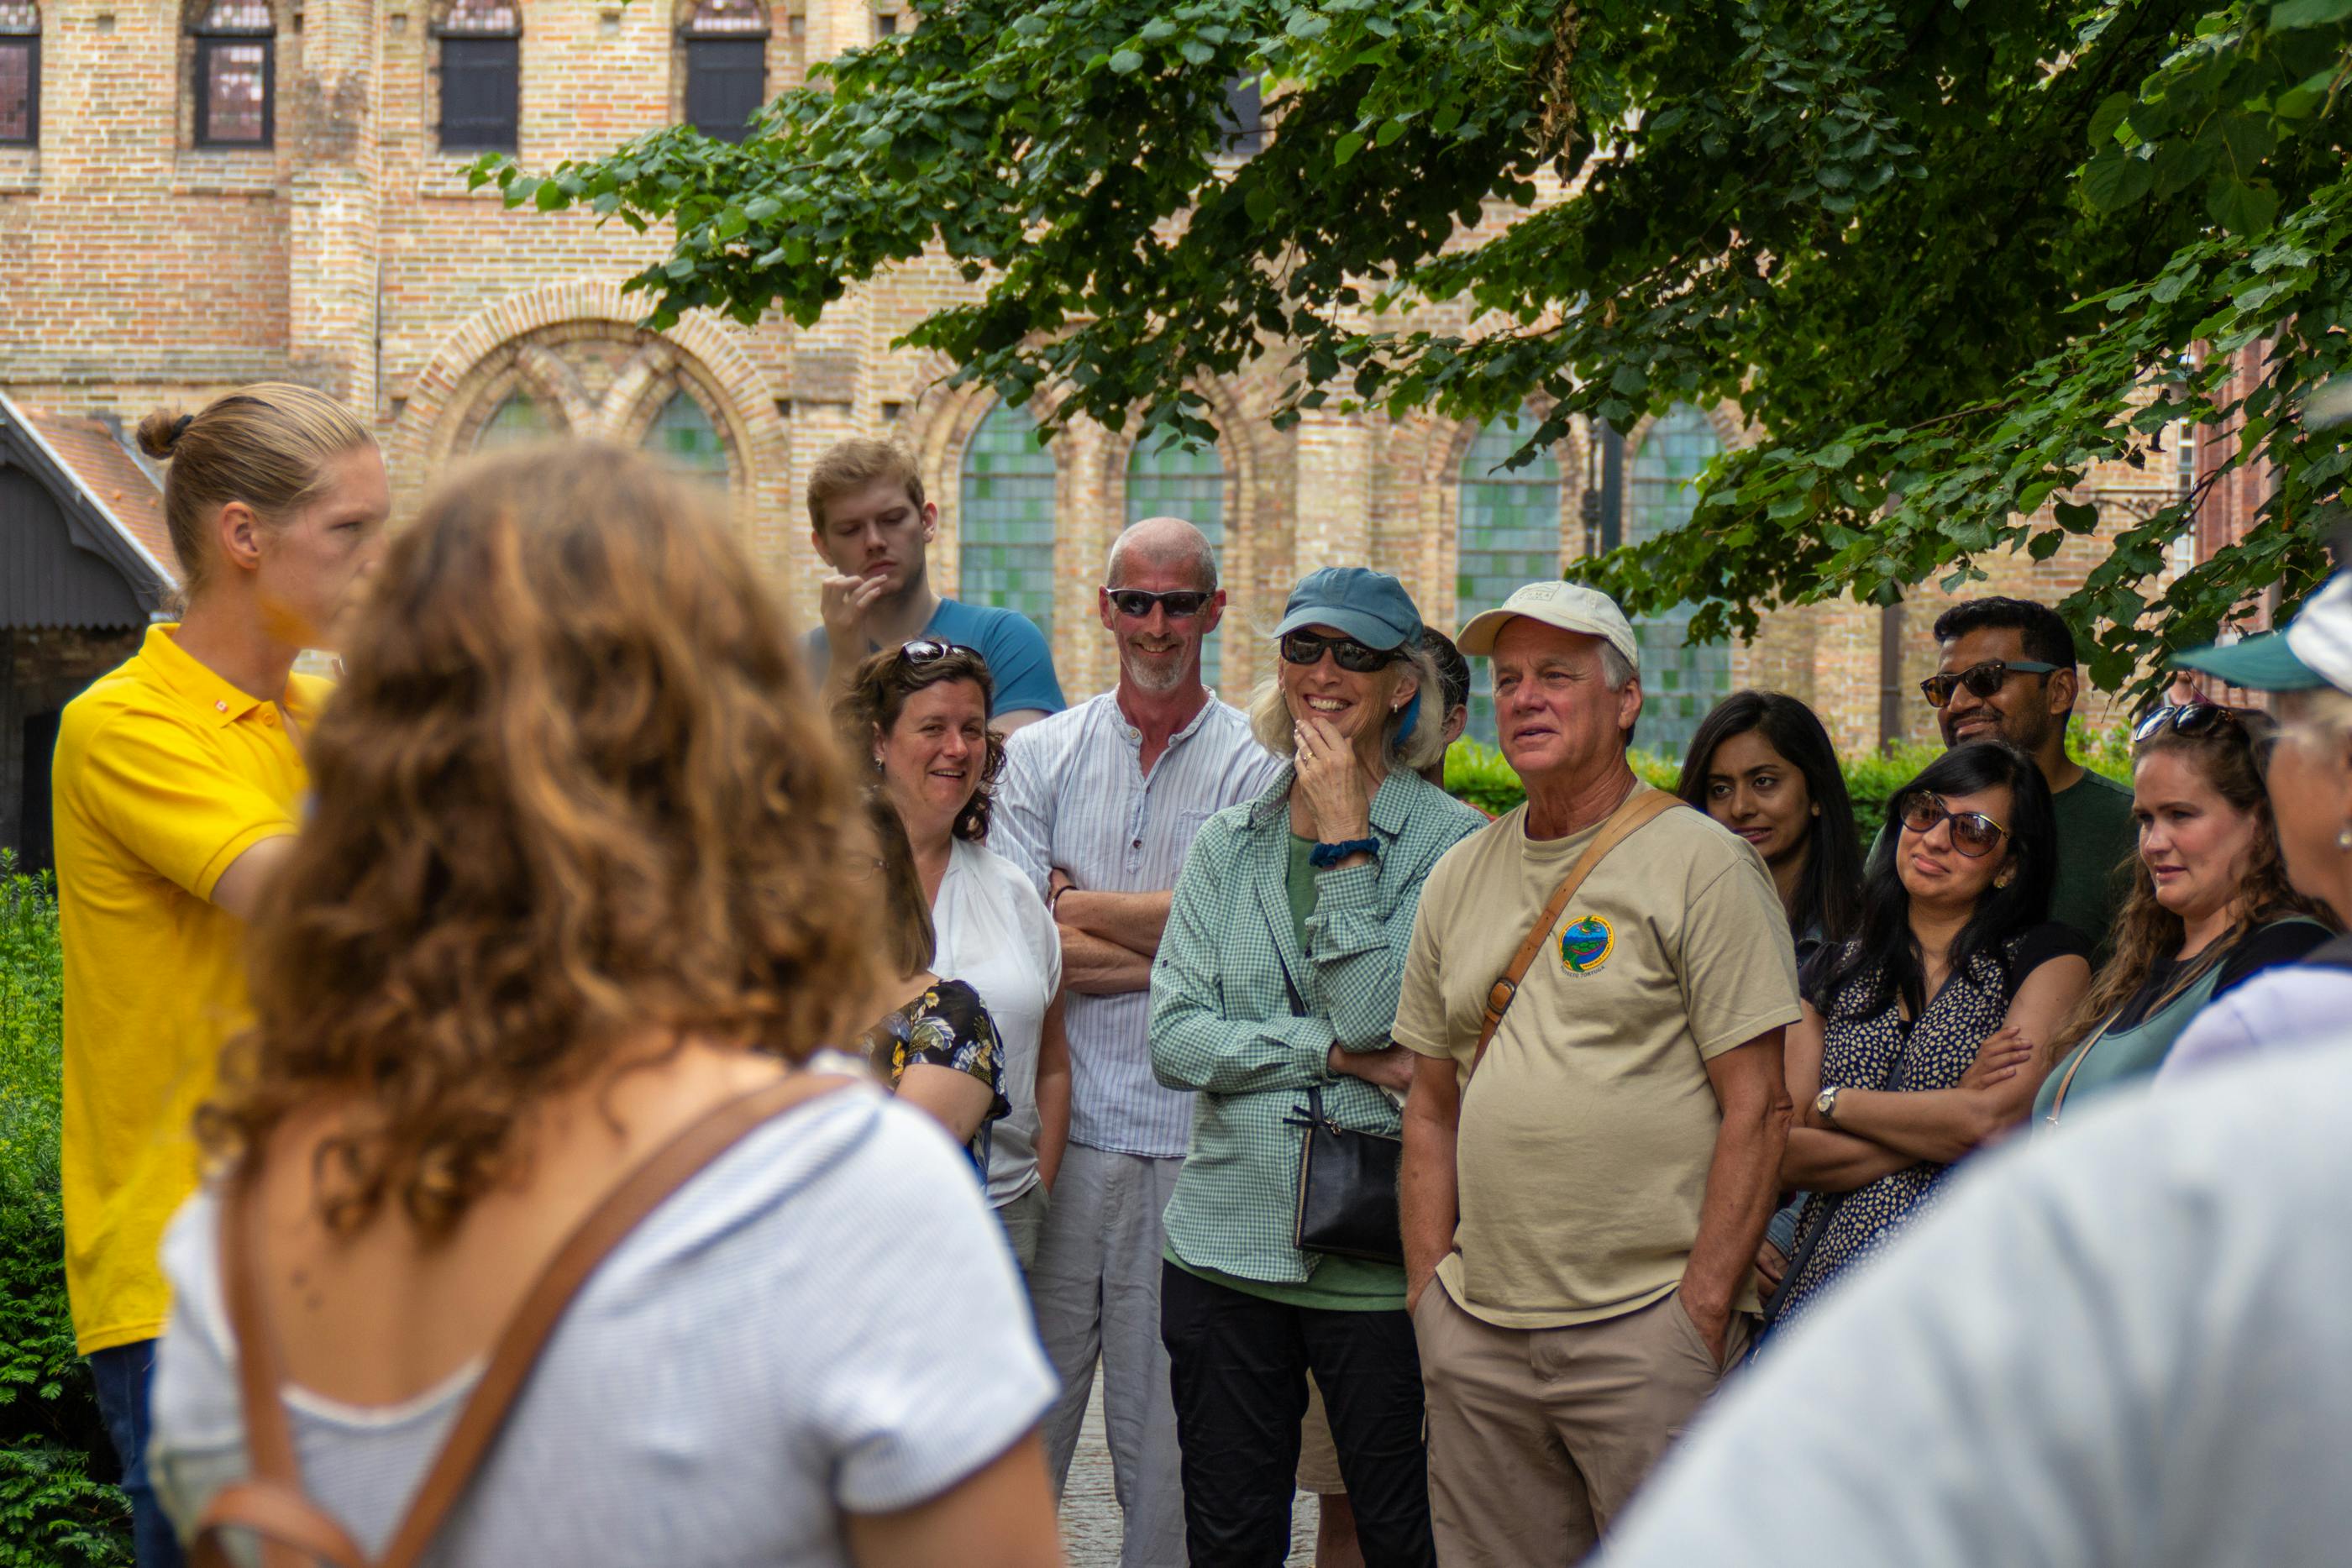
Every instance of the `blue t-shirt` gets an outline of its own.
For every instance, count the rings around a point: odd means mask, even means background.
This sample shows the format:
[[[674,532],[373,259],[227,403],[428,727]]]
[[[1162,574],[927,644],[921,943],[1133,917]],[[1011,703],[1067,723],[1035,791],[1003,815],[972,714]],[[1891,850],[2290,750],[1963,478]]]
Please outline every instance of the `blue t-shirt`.
[[[1015,611],[941,599],[921,635],[977,651],[987,664],[994,686],[993,711],[998,714],[1020,711],[1059,713],[1067,706],[1057,679],[1047,643],[1035,623]],[[821,684],[829,673],[830,647],[821,625],[811,632],[806,641],[814,681]]]

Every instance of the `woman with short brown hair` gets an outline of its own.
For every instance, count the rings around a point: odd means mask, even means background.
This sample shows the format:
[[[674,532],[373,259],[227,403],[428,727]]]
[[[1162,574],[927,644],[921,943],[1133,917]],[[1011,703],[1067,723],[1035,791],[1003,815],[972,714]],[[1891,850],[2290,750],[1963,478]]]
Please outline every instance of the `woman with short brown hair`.
[[[751,1107],[760,1117],[635,1221],[583,1277],[429,1541],[436,1559],[464,1563],[1039,1564],[1059,1560],[1034,1430],[1053,1381],[1025,1332],[1019,1287],[954,1152],[926,1121],[868,1087],[807,1084],[794,1065],[854,1030],[870,988],[874,925],[843,875],[837,839],[858,808],[806,694],[785,622],[730,538],[686,490],[634,453],[575,445],[493,460],[463,472],[390,548],[349,644],[347,678],[310,737],[317,804],[253,931],[255,1029],[229,1058],[202,1133],[233,1174],[183,1210],[164,1246],[178,1302],[157,1375],[153,1454],[159,1490],[185,1531],[254,1472],[301,1489],[372,1558],[437,1493],[432,1464],[510,1364],[493,1336],[622,1195],[671,1167],[655,1159]],[[909,1304],[949,1301],[965,1314],[950,1334],[908,1317]]]

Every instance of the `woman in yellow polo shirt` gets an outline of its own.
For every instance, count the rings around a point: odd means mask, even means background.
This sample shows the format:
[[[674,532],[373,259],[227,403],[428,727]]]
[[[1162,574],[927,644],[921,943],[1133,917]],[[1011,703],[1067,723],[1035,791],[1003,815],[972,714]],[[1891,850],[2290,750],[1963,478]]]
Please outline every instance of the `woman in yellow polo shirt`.
[[[182,621],[151,627],[140,650],[66,707],[53,769],[55,838],[65,962],[62,1176],[68,1289],[79,1349],[89,1359],[131,1500],[139,1568],[178,1563],[181,1554],[146,1483],[147,1380],[170,1301],[156,1253],[164,1222],[197,1185],[191,1115],[210,1091],[221,1043],[245,1019],[244,922],[295,830],[307,785],[300,740],[327,688],[291,668],[304,648],[332,646],[336,622],[378,552],[390,499],[382,459],[369,431],[345,407],[306,387],[264,382],[219,398],[193,416],[158,411],[141,423],[138,438],[148,455],[168,463],[163,502],[187,601]]]

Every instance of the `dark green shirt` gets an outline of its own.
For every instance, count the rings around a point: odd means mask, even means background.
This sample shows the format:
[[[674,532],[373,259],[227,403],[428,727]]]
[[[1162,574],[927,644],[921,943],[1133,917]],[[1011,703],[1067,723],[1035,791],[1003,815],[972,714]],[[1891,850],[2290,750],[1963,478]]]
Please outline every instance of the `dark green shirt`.
[[[2057,833],[2056,873],[2048,917],[2076,930],[2103,956],[2109,945],[2115,917],[2130,883],[2126,868],[2137,850],[2132,792],[2130,788],[2086,768],[2080,781],[2052,797]]]

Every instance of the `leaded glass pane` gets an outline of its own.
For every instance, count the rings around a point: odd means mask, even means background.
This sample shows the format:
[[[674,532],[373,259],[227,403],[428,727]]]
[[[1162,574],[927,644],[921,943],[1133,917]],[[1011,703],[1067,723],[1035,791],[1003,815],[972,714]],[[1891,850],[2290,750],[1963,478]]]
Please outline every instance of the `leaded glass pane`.
[[[959,598],[964,601],[1013,609],[1031,618],[1052,642],[1054,607],[1055,465],[1033,418],[1024,411],[1000,403],[983,419],[964,450],[958,520],[961,542]]]
[[[0,0],[0,34],[35,34],[40,31],[39,7],[35,0]]]
[[[684,26],[686,33],[698,36],[758,34],[764,35],[770,30],[764,0],[700,0]]]
[[[16,37],[0,39],[0,144],[32,144],[36,140],[36,114],[37,100],[37,37]]]
[[[444,33],[503,36],[520,33],[520,25],[518,8],[510,0],[457,0],[442,24]]]
[[[517,391],[505,399],[476,434],[474,449],[483,451],[528,444],[547,439],[552,434],[544,411],[527,394]]]
[[[214,0],[195,29],[201,33],[269,33],[274,31],[274,23],[268,0]]]
[[[268,104],[269,48],[266,42],[236,43],[211,39],[202,49],[205,67],[200,89],[205,95],[203,141],[209,143],[268,143],[269,137]]]
[[[1549,451],[1514,470],[1499,466],[1522,445],[1539,422],[1530,411],[1482,429],[1462,462],[1460,478],[1456,580],[1457,618],[1465,622],[1475,613],[1499,605],[1513,591],[1531,581],[1556,580],[1561,571],[1559,468]],[[1467,736],[1492,746],[1497,738],[1488,660],[1473,658]]]
[[[725,437],[698,401],[680,390],[665,404],[644,436],[644,447],[689,473],[725,484],[730,471]]]
[[[1685,604],[1660,615],[1634,619],[1645,699],[1636,743],[1668,758],[1682,755],[1706,712],[1730,690],[1730,657],[1725,643],[1686,648],[1683,643],[1695,605]],[[1693,514],[1695,477],[1721,449],[1721,443],[1703,412],[1678,402],[1654,423],[1632,458],[1624,543],[1638,543],[1686,524]]]
[[[1200,528],[1222,559],[1225,538],[1223,517],[1224,476],[1220,453],[1213,445],[1195,450],[1178,446],[1162,449],[1156,434],[1139,443],[1131,453],[1126,482],[1125,520],[1129,525],[1155,517],[1180,517]],[[1216,689],[1221,680],[1221,632],[1211,633],[1202,645],[1202,675],[1204,685]]]

